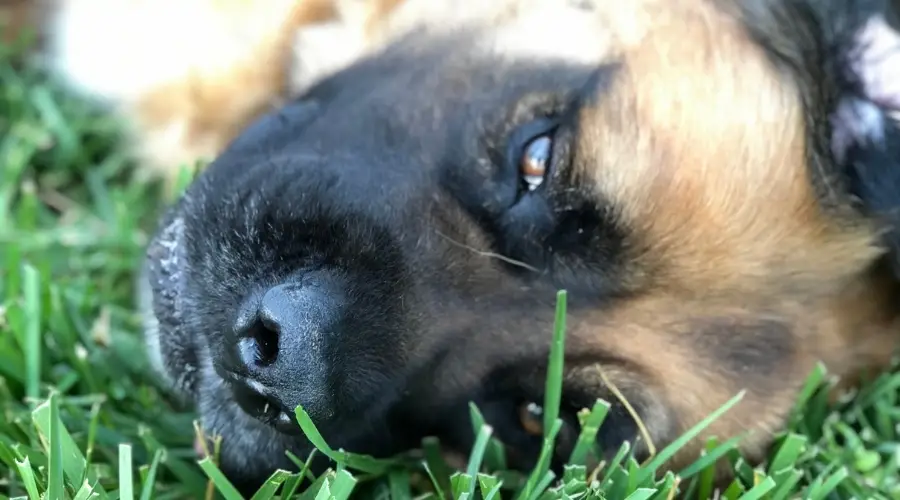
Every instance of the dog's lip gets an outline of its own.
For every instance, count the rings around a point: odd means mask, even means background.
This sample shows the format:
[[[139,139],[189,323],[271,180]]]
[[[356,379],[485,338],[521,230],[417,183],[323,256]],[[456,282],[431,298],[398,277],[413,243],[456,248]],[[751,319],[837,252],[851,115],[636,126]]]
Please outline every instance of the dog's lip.
[[[282,433],[292,435],[299,435],[302,431],[296,419],[291,416],[288,412],[281,410],[270,424],[277,430]]]
[[[290,412],[271,403],[266,403],[263,407],[260,412],[244,412],[252,417],[272,427],[283,434],[296,435],[302,432],[299,424]],[[215,369],[217,373],[228,385],[248,387],[258,393],[263,397],[268,397],[268,390],[263,390],[259,383],[250,378],[245,374],[221,365],[217,365]]]
[[[263,410],[263,412],[255,417],[259,420],[272,427],[280,433],[288,435],[298,435],[302,433],[299,423],[285,410],[277,408],[271,408],[266,405]]]
[[[234,384],[240,384],[249,385],[249,374],[243,371],[232,368],[232,367],[221,364],[215,364],[214,367],[216,374],[226,382]]]

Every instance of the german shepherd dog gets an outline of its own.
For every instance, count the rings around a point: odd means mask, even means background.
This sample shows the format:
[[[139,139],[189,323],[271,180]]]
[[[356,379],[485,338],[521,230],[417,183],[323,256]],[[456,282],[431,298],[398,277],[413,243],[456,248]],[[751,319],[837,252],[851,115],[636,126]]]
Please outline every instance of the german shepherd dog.
[[[293,468],[284,451],[305,456],[311,448],[291,416],[302,404],[332,446],[382,457],[409,449],[431,434],[462,454],[474,443],[466,405],[474,401],[507,449],[513,467],[533,466],[541,445],[540,417],[557,290],[568,290],[566,360],[555,468],[564,463],[578,433],[576,413],[602,397],[613,406],[596,439],[604,451],[632,441],[639,457],[668,444],[743,390],[743,400],[667,463],[674,470],[694,460],[708,437],[743,436],[739,450],[750,460],[761,461],[817,362],[850,387],[865,374],[889,368],[899,344],[900,35],[889,22],[891,5],[875,0],[469,0],[404,0],[386,6],[368,19],[366,46],[300,90],[290,102],[242,129],[166,213],[149,247],[140,286],[148,343],[161,375],[198,410],[204,428],[223,436],[221,466],[244,490],[253,491],[275,468]],[[322,56],[295,45],[297,61]]]

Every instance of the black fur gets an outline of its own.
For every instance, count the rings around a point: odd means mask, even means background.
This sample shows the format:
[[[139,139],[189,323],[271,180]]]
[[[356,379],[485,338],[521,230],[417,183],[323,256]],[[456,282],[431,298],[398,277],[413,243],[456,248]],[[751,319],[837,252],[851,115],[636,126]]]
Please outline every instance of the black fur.
[[[883,228],[883,241],[888,251],[888,261],[896,277],[900,278],[900,124],[885,117],[885,134],[883,143],[865,143],[854,146],[849,152],[846,162],[850,189],[858,198],[862,211],[878,220]]]

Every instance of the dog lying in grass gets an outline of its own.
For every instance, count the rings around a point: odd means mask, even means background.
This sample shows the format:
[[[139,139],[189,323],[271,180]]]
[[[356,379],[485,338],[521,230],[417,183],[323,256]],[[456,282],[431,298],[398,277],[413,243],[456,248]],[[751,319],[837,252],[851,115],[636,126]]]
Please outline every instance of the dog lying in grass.
[[[203,428],[223,436],[221,468],[244,491],[253,491],[276,468],[295,469],[285,450],[304,457],[311,449],[291,416],[301,404],[333,447],[382,457],[418,446],[423,436],[438,436],[444,446],[465,454],[473,442],[467,404],[474,401],[507,449],[510,465],[527,470],[537,461],[543,434],[541,411],[556,290],[568,290],[566,365],[554,465],[558,471],[573,447],[578,411],[602,397],[613,405],[596,439],[608,454],[628,440],[639,458],[668,444],[742,390],[746,397],[667,463],[674,471],[695,459],[707,437],[742,437],[740,450],[750,461],[761,461],[813,368],[821,362],[848,387],[864,374],[889,368],[898,343],[898,136],[900,34],[885,22],[887,3],[865,0],[638,0],[620,3],[585,0],[405,0],[377,11],[366,23],[373,34],[300,89],[293,100],[241,131],[166,214],[148,250],[141,297],[151,355],[172,389],[197,406]],[[291,47],[298,62],[323,55],[300,43]]]

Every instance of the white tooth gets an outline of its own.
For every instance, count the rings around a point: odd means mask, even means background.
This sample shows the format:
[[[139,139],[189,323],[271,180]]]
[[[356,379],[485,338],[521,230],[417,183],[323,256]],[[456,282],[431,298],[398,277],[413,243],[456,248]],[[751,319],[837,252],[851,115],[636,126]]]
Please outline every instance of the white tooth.
[[[279,415],[279,422],[280,422],[285,424],[290,423],[290,418],[288,414],[286,412],[282,411]]]
[[[264,407],[263,408],[263,413],[265,414],[269,413],[270,406],[269,403],[265,403]]]

